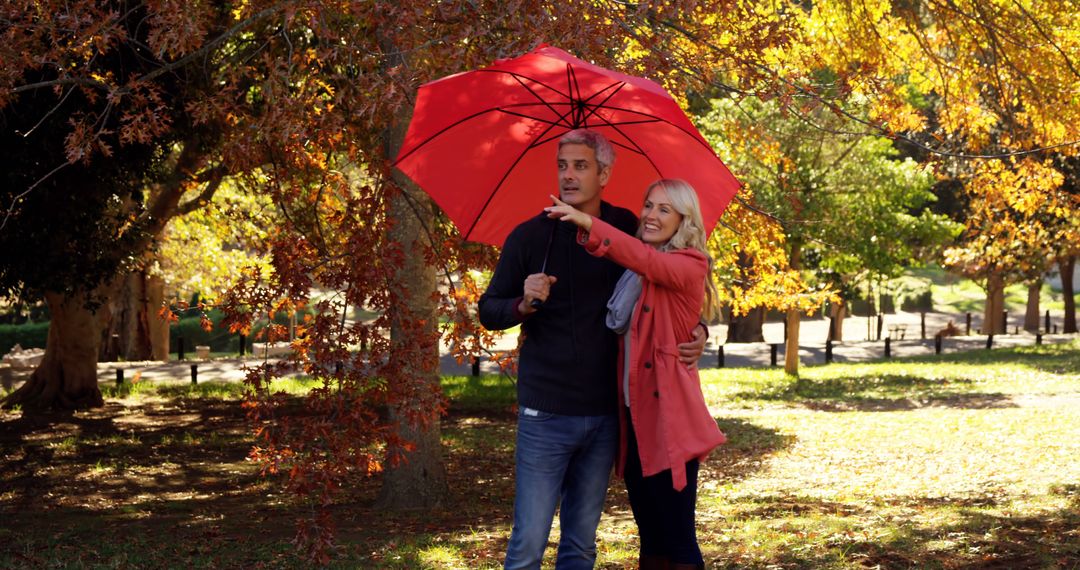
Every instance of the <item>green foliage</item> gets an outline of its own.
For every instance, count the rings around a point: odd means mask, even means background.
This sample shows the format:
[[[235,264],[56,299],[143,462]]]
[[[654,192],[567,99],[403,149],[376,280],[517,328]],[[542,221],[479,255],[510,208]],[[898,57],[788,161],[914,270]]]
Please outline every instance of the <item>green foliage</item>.
[[[183,337],[186,354],[193,354],[195,346],[202,345],[209,346],[212,352],[239,353],[239,336],[221,324],[225,317],[224,313],[216,309],[210,309],[205,316],[212,326],[209,331],[203,329],[203,316],[183,316],[170,325],[170,351],[175,352],[177,348],[177,337]],[[252,342],[262,342],[261,332],[269,325],[264,319],[254,323],[246,339],[248,345],[246,350],[250,350]],[[272,321],[278,325],[286,325],[290,322],[288,315],[279,312]],[[297,312],[299,320],[313,311],[309,307]],[[186,314],[192,314],[197,312],[189,309]]]
[[[281,223],[275,219],[269,196],[253,192],[245,192],[235,180],[224,181],[215,194],[213,201],[205,206],[171,221],[157,244],[161,272],[166,284],[166,295],[185,299],[194,295],[204,298],[218,298],[235,282],[239,268],[258,267],[263,275],[271,274],[268,256],[259,254],[268,240],[270,229]],[[199,189],[193,188],[185,192],[184,199],[196,199]]]
[[[6,354],[17,344],[24,348],[45,348],[48,334],[49,322],[39,322],[16,325],[0,324],[0,355]]]
[[[905,267],[931,260],[943,244],[950,242],[960,230],[959,225],[931,211],[933,172],[908,158],[900,159],[890,140],[880,137],[832,134],[850,129],[852,125],[822,107],[812,111],[809,116],[782,110],[777,104],[755,100],[716,99],[711,112],[700,121],[706,134],[747,184],[757,206],[782,221],[790,255],[795,247],[801,248],[801,259],[792,260],[814,272],[817,277],[849,300],[856,295],[855,277],[865,274],[895,276]]]
[[[904,297],[901,303],[901,310],[908,312],[929,312],[934,310],[932,291],[926,290],[924,292]]]
[[[225,315],[219,311],[213,310],[207,312],[206,318],[213,324],[210,331],[204,330],[202,317],[196,316],[183,317],[170,325],[170,336],[171,350],[175,351],[178,338],[183,338],[185,350],[188,354],[194,353],[194,347],[200,345],[210,346],[210,350],[216,352],[238,352],[239,342],[237,335],[219,326]]]

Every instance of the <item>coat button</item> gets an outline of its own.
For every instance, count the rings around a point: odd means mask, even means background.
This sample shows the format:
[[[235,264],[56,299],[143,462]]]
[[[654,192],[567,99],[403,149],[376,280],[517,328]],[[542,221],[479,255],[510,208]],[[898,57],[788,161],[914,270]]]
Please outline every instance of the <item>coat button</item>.
[[[647,305],[643,305],[643,312],[649,313],[648,312],[651,310],[649,306]]]
[[[658,398],[659,396],[659,392],[655,390],[653,394],[655,398]]]
[[[610,239],[606,238],[605,238],[602,243],[605,246],[609,246],[610,244]]]
[[[644,364],[644,368],[649,369],[653,368],[650,362],[645,362]]]

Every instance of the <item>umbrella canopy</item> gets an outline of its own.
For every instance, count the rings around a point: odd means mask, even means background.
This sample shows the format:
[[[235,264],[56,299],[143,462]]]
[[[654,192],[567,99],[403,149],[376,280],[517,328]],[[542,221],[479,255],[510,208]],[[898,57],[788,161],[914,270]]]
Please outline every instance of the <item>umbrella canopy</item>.
[[[616,161],[603,199],[638,212],[647,186],[658,178],[683,178],[695,188],[701,202],[706,230],[710,231],[740,186],[672,97],[658,83],[595,66],[544,44],[523,56],[499,61],[488,67],[435,80],[420,87],[411,122],[395,165],[429,194],[457,226],[465,240],[501,245],[513,227],[550,204],[549,195],[558,193],[556,157],[559,138],[572,129],[587,128],[602,132],[616,148]]]

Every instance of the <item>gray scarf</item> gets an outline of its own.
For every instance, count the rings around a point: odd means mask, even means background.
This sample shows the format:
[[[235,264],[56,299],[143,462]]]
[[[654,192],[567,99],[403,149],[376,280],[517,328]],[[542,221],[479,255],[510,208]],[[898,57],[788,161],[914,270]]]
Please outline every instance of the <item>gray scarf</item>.
[[[608,328],[619,334],[625,333],[628,329],[633,310],[642,290],[641,280],[639,275],[629,270],[625,270],[616,285],[614,293],[607,303],[608,313],[606,319],[606,324]]]

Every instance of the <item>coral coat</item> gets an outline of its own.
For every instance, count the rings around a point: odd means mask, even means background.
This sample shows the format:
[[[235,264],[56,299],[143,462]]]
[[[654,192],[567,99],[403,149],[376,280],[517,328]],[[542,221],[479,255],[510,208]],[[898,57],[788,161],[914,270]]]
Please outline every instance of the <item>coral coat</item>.
[[[630,349],[629,402],[630,416],[637,439],[643,475],[650,476],[671,468],[674,489],[681,490],[686,486],[685,463],[691,459],[704,460],[712,449],[727,441],[705,404],[696,367],[690,369],[678,359],[677,345],[691,340],[692,331],[697,326],[704,297],[707,260],[701,252],[689,249],[662,252],[594,217],[591,230],[587,236],[582,231],[579,236],[588,252],[597,256],[605,256],[642,277],[642,292],[635,306],[627,334],[631,335]],[[625,342],[619,342],[619,404],[625,405],[623,386],[625,358]],[[626,430],[623,424],[616,470],[621,476],[625,465],[627,443]],[[620,421],[625,423],[625,414],[620,414]]]

